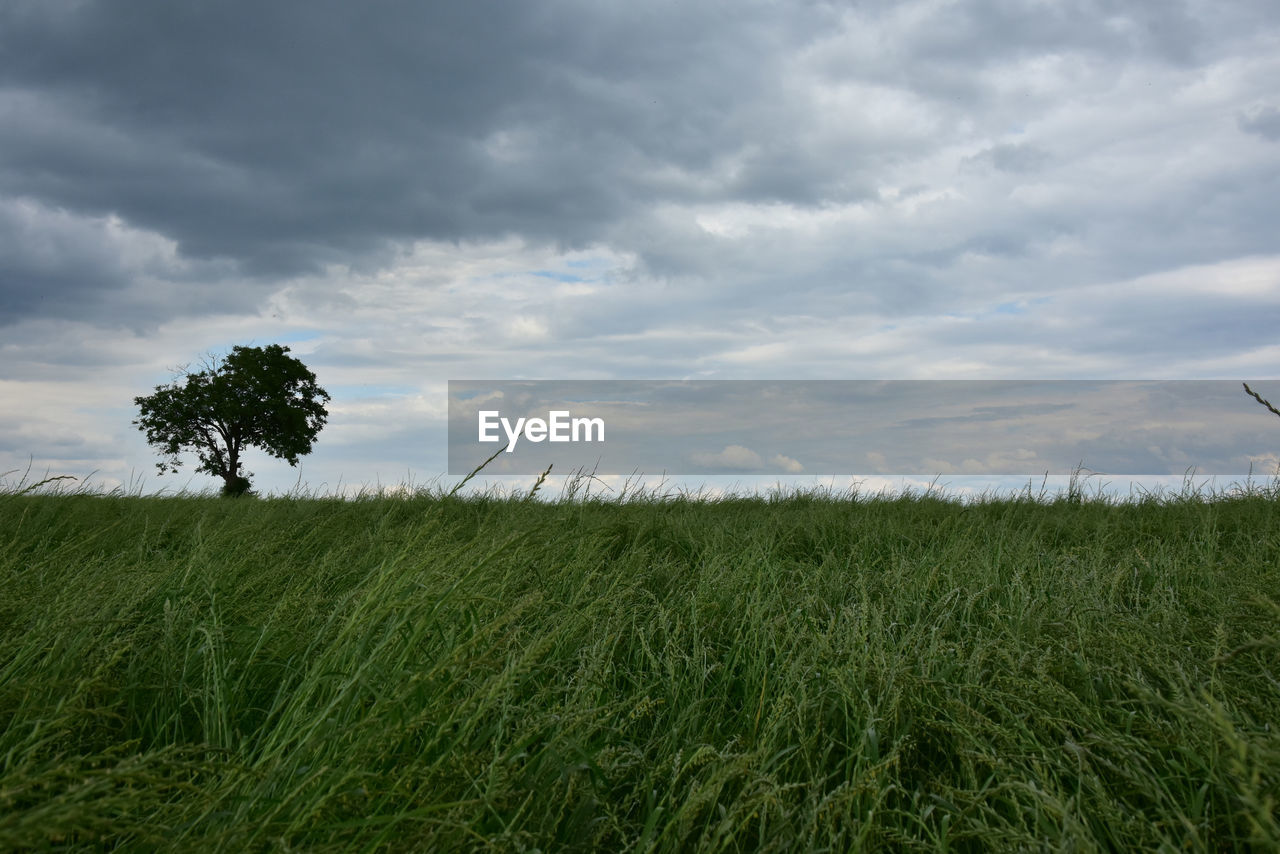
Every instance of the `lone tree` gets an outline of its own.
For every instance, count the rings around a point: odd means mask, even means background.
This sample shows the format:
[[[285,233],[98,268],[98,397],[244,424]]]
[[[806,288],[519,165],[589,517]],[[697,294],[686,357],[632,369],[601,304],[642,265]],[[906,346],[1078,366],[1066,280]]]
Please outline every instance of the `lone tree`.
[[[316,384],[316,377],[301,361],[287,355],[290,348],[275,344],[264,347],[236,347],[219,363],[209,359],[204,370],[193,372],[183,369],[173,383],[156,387],[155,394],[134,398],[141,415],[132,423],[146,434],[147,442],[165,457],[157,466],[161,474],[181,467],[180,452],[193,450],[201,463],[197,470],[223,478],[222,495],[239,497],[251,488],[247,473],[241,473],[241,455],[245,448],[256,447],[295,466],[299,457],[310,452],[317,435],[326,422],[328,394]]]

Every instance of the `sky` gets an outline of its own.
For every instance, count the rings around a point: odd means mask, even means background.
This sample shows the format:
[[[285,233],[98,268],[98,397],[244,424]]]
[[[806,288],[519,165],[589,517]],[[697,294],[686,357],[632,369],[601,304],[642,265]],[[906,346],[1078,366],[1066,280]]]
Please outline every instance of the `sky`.
[[[132,402],[201,358],[239,345],[287,344],[332,396],[328,425],[298,468],[251,452],[247,464],[262,491],[428,484],[446,473],[446,390],[449,379],[1053,379],[1244,380],[1280,400],[1280,8],[1271,0],[1228,2],[917,2],[474,0],[464,3],[344,2],[9,0],[0,6],[0,474],[12,479],[63,476],[144,491],[216,488],[206,474],[157,475]],[[1275,419],[1241,392],[1240,411]],[[948,478],[961,491],[986,483]]]

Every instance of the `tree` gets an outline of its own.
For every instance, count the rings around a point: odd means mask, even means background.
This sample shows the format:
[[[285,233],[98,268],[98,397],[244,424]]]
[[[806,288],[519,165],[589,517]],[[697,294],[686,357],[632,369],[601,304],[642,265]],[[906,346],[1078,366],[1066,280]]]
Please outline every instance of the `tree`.
[[[265,347],[234,347],[220,363],[208,359],[203,370],[192,372],[182,368],[172,384],[157,386],[154,394],[135,398],[141,416],[132,423],[146,434],[147,441],[165,458],[156,465],[162,474],[181,467],[180,452],[193,450],[201,463],[196,469],[223,478],[222,495],[238,497],[250,489],[249,473],[241,471],[241,455],[246,448],[255,447],[296,467],[299,457],[310,452],[316,436],[327,420],[329,395],[316,384],[316,377],[302,362],[290,356],[288,347],[273,344]]]

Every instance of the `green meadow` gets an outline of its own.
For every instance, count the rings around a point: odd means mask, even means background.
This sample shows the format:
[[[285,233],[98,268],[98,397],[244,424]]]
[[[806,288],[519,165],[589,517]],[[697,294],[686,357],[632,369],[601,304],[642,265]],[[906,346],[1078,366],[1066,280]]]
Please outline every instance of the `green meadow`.
[[[624,500],[418,494],[357,498],[98,495],[44,488],[0,492],[0,850],[309,851],[1211,851],[1280,850],[1280,497],[1275,489],[1157,495],[1126,503],[1073,493],[1046,501],[1030,495],[960,503],[929,493],[892,497],[817,492],[716,500],[638,494]]]

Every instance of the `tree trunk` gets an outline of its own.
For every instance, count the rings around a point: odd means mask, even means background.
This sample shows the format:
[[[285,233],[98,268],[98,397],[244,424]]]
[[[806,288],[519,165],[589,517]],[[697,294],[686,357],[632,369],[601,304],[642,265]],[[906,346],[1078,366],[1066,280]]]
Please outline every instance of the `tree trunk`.
[[[222,489],[222,495],[228,497],[236,497],[246,494],[250,488],[250,481],[239,474],[238,449],[233,447],[228,449],[228,468],[222,474],[224,485]]]

